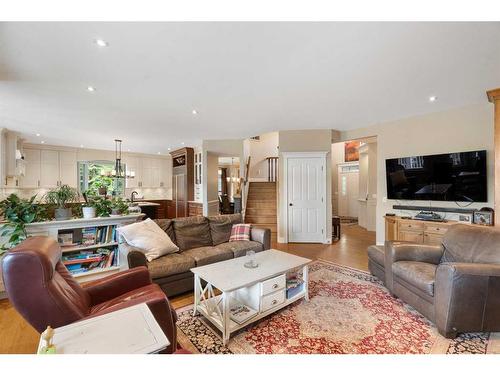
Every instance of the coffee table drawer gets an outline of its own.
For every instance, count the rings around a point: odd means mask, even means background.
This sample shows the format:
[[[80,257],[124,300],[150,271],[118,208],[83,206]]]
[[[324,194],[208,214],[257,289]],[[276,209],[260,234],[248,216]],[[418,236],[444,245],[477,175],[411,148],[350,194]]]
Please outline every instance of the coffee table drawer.
[[[285,301],[285,290],[280,290],[276,292],[262,297],[261,312],[264,312],[281,304]]]
[[[284,274],[268,280],[263,281],[261,284],[261,295],[266,295],[275,291],[285,288],[286,284],[286,277]]]

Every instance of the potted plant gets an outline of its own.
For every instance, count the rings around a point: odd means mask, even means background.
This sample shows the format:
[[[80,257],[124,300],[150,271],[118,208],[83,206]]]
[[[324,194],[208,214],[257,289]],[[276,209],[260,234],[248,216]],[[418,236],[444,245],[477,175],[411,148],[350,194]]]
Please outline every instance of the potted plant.
[[[93,196],[88,198],[91,203],[91,204],[95,209],[96,215],[99,217],[107,217],[110,215],[112,202],[104,197],[100,196]]]
[[[81,195],[83,195],[85,202],[85,203],[82,207],[82,212],[83,218],[89,219],[91,218],[95,218],[96,216],[96,209],[92,201],[92,197],[87,194],[87,192],[85,192]]]
[[[36,203],[35,204],[36,194],[29,199],[21,199],[15,194],[11,194],[4,200],[0,202],[0,214],[5,218],[6,222],[2,227],[0,234],[1,237],[6,237],[6,241],[0,249],[0,254],[22,242],[27,236],[25,226],[30,223],[45,220],[46,218],[46,211],[44,207]]]
[[[114,197],[111,202],[111,215],[114,216],[122,215],[127,213],[128,209],[128,204],[120,197]]]
[[[64,220],[71,219],[72,215],[72,210],[68,203],[74,203],[78,201],[79,195],[77,191],[73,188],[67,185],[63,185],[58,188],[52,190],[47,193],[45,199],[48,204],[55,205],[56,207],[54,216],[56,220]]]

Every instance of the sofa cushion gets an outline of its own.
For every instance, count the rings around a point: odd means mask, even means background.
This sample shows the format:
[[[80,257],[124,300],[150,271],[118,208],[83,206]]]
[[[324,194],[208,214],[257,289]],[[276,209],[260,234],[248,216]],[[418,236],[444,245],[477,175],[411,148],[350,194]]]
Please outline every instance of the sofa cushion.
[[[148,263],[148,269],[152,278],[154,279],[164,277],[171,275],[189,271],[191,268],[195,267],[195,262],[193,258],[183,254],[175,253],[160,257]]]
[[[178,246],[174,244],[165,231],[162,230],[155,222],[148,218],[148,219],[117,228],[117,230],[127,243],[144,253],[148,261],[151,261],[164,255],[180,251],[179,250]]]
[[[208,217],[211,233],[213,244],[215,246],[225,242],[228,242],[230,237],[233,224],[238,224],[243,222],[241,214],[231,214],[229,215],[220,215]]]
[[[173,220],[176,241],[181,251],[182,251],[194,248],[210,246],[213,244],[210,232],[210,228],[208,218],[201,216],[194,216],[196,217],[178,218]]]
[[[229,242],[236,241],[250,241],[251,225],[252,224],[233,224],[230,237]]]
[[[238,257],[245,256],[247,251],[252,250],[257,253],[263,251],[263,246],[261,243],[253,241],[234,241],[232,242],[226,242],[218,245],[215,247],[222,249],[229,250],[233,252],[235,258]]]
[[[409,261],[399,261],[392,264],[392,271],[395,276],[407,283],[426,293],[428,296],[434,296],[434,288],[435,276],[437,265],[429,263]]]
[[[368,255],[369,259],[373,261],[383,267],[384,267],[385,261],[385,255],[384,246],[382,246],[372,245],[368,247]]]
[[[234,257],[232,250],[216,247],[208,246],[206,247],[200,247],[187,250],[182,254],[193,258],[196,263],[196,266],[201,266],[213,263],[230,259]]]
[[[175,237],[175,233],[173,225],[173,221],[170,219],[155,219],[154,222],[156,222],[159,227],[167,233],[167,234],[173,242],[177,245],[177,243]]]

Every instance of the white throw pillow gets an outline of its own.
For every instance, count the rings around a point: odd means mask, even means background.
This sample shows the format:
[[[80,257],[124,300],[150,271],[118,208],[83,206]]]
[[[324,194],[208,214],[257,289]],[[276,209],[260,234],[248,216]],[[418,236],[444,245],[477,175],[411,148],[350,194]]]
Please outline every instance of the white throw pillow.
[[[180,251],[179,248],[174,244],[170,238],[155,222],[149,219],[125,226],[117,228],[118,231],[123,237],[128,244],[141,250],[145,255],[148,261],[151,261],[164,255]]]

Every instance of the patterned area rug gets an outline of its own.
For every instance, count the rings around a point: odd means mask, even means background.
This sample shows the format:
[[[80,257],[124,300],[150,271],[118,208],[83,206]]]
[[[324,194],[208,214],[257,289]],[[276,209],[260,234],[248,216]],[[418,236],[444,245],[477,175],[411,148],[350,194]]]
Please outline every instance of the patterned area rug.
[[[310,301],[301,300],[233,334],[227,346],[223,346],[218,330],[202,317],[192,317],[192,306],[178,310],[179,318],[178,322],[180,342],[183,347],[199,353],[224,354],[368,354],[424,354],[428,353],[457,354],[472,354],[500,353],[500,334],[483,333],[463,334],[453,340],[446,339],[438,334],[433,324],[409,306],[389,294],[387,290],[378,280],[367,273],[324,261],[316,261],[310,267]]]

